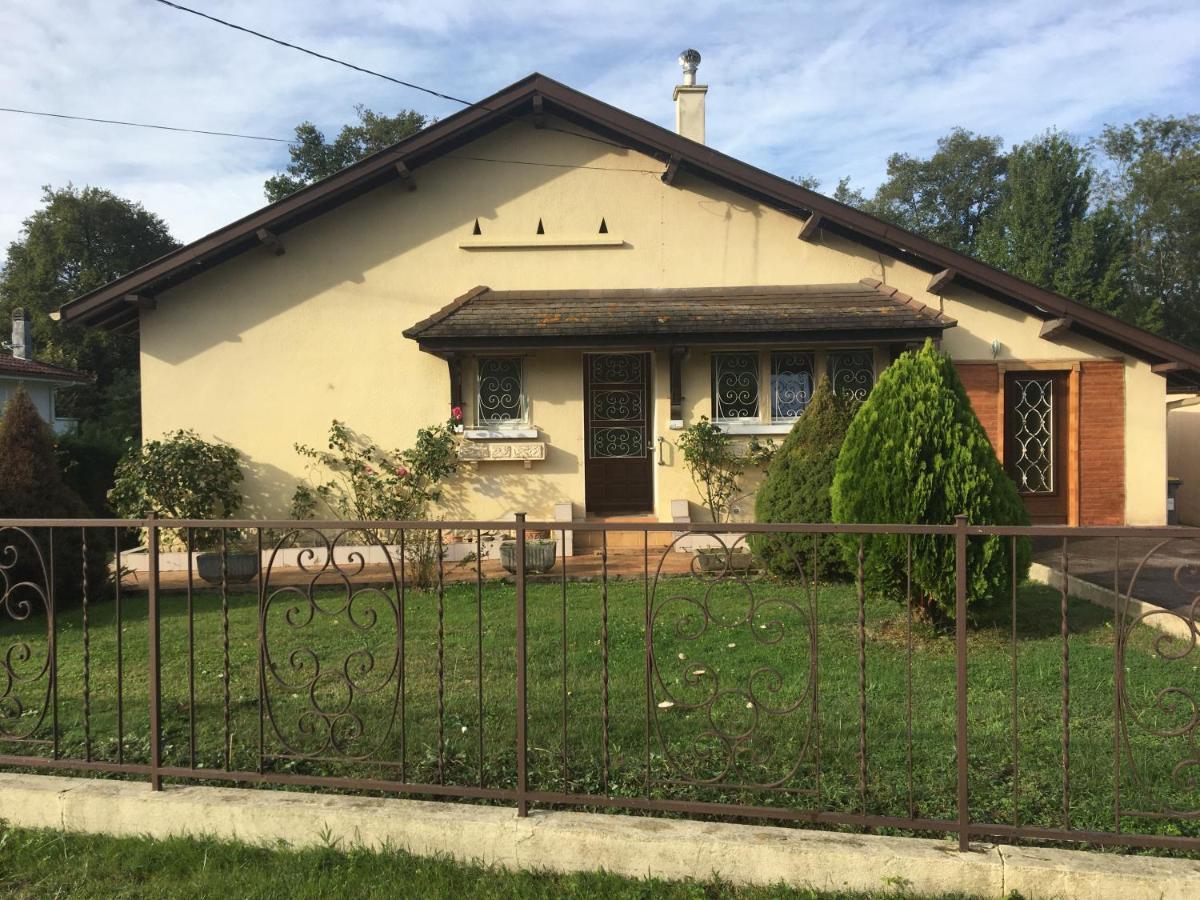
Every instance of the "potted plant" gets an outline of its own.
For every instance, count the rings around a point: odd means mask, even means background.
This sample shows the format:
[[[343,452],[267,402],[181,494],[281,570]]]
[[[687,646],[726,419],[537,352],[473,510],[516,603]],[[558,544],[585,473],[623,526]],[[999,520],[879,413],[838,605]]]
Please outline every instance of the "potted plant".
[[[237,451],[229,445],[205,441],[191,430],[180,430],[137,446],[131,445],[116,467],[114,488],[108,494],[110,502],[120,515],[127,517],[143,517],[152,513],[186,519],[226,519],[240,509],[243,499],[238,485],[243,479]],[[214,583],[221,583],[222,556],[226,558],[226,577],[229,582],[247,581],[257,575],[259,561],[257,551],[249,552],[240,534],[225,535],[226,545],[224,554],[219,550],[198,554],[197,563],[202,579]],[[189,545],[186,534],[177,529],[162,528],[165,543],[191,552],[196,545],[210,548],[219,545],[224,528],[194,528]]]
[[[556,560],[557,540],[535,538],[525,540],[525,571],[532,574],[540,574],[552,570]],[[502,566],[510,573],[516,573],[516,539],[507,539],[500,542],[500,558]]]
[[[196,557],[196,571],[203,580],[211,584],[218,585],[222,583],[223,577],[226,584],[240,584],[249,582],[259,574],[261,559],[256,543],[240,532],[231,532],[226,534],[226,548],[198,553]]]

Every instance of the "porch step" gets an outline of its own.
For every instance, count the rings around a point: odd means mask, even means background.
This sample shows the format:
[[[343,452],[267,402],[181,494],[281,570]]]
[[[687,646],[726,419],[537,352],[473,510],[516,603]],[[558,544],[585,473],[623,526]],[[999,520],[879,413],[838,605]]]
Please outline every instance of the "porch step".
[[[642,549],[644,539],[648,538],[648,547],[659,548],[668,546],[674,538],[674,533],[667,531],[654,531],[646,533],[639,530],[616,530],[628,525],[636,526],[643,523],[657,523],[658,519],[652,516],[622,516],[620,517],[590,517],[585,520],[589,523],[603,523],[608,527],[607,536],[607,545],[610,550],[621,550]],[[576,552],[599,552],[603,544],[603,532],[579,530],[574,532],[574,545]]]

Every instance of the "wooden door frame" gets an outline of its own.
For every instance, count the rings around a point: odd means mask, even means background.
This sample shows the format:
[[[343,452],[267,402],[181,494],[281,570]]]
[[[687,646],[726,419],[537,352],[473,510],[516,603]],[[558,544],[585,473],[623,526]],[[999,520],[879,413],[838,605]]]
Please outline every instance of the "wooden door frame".
[[[1065,374],[1067,378],[1067,458],[1066,462],[1067,502],[1067,526],[1076,526],[1080,525],[1080,382],[1081,360],[1017,360],[997,363],[998,374],[997,385],[998,432],[1001,441],[1000,460],[1007,473],[1007,457],[1006,394],[1007,374],[1011,372],[1040,372]]]
[[[583,397],[582,445],[583,507],[585,517],[590,515],[588,491],[588,468],[590,461],[590,434],[591,380],[589,360],[595,356],[641,355],[645,358],[645,378],[644,382],[646,437],[645,459],[649,474],[649,506],[645,513],[657,516],[657,497],[658,479],[654,458],[656,407],[655,385],[657,362],[657,354],[653,348],[623,348],[615,347],[583,350],[580,355]]]

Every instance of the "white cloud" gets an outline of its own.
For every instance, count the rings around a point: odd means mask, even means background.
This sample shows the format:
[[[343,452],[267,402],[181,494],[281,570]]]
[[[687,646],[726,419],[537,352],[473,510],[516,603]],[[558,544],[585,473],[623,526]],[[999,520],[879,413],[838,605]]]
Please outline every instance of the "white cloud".
[[[846,173],[868,189],[880,180],[890,152],[928,153],[939,136],[957,124],[1017,142],[1051,126],[1090,136],[1106,121],[1195,111],[1200,55],[1200,6],[1139,0],[1082,5],[1070,0],[1015,0],[1006,4],[879,2],[648,3],[643,0],[490,3],[359,0],[352,2],[192,0],[206,12],[468,99],[478,99],[535,69],[666,126],[672,122],[671,88],[679,75],[674,56],[689,45],[702,51],[701,79],[709,84],[709,143],[781,175],[816,174],[829,185]],[[51,1],[0,6],[0,31],[6,38],[0,61],[0,105],[285,137],[305,118],[333,132],[360,101],[383,111],[406,106],[443,116],[459,107],[276,46],[145,0]],[[41,184],[94,184],[139,201],[165,218],[179,238],[191,240],[261,205],[261,182],[287,160],[284,145],[0,115],[0,248],[17,236],[21,219],[37,208]]]

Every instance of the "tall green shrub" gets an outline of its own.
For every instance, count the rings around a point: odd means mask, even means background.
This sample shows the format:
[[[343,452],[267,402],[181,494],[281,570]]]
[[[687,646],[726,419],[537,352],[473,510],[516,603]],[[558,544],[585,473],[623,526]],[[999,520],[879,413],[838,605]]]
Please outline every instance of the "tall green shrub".
[[[984,430],[974,413],[951,360],[928,341],[921,350],[905,353],[884,372],[850,425],[838,460],[831,493],[833,520],[846,523],[953,524],[956,514],[966,514],[971,524],[1028,524],[1028,518],[1014,485],[1003,470]],[[955,544],[951,536],[914,536],[912,543],[913,594],[929,611],[953,618],[955,607]],[[968,540],[968,603],[1005,594],[1010,586],[1010,563],[1007,539],[993,537]],[[906,540],[904,536],[869,536],[865,541],[865,576],[870,589],[902,598],[906,583]],[[1023,579],[1030,559],[1027,541],[1019,542],[1017,576]],[[858,540],[843,542],[849,564],[856,565]]]
[[[854,402],[833,391],[828,379],[822,377],[809,404],[773,457],[756,495],[755,518],[757,522],[788,523],[822,523],[831,521],[831,491],[838,455],[855,410]],[[812,577],[814,542],[818,570],[822,576],[837,576],[846,574],[839,542],[827,536],[780,534],[752,534],[748,543],[771,573],[784,577]]]
[[[41,418],[28,394],[19,387],[9,400],[0,419],[0,518],[86,518],[91,516],[82,500],[65,482],[58,463],[52,431]],[[85,568],[91,600],[100,599],[107,581],[105,558],[109,529],[88,529],[85,561],[80,528],[57,528],[53,530],[54,592],[57,609],[79,603]],[[0,613],[4,608],[4,595],[25,580],[45,590],[50,589],[43,566],[50,568],[50,529],[22,528],[23,533],[14,530],[0,531]],[[41,552],[42,563],[33,545]]]

